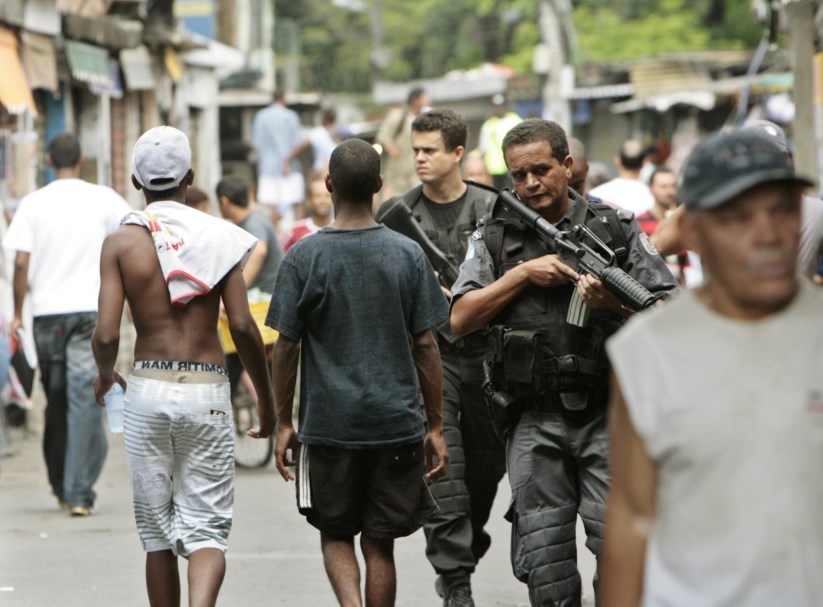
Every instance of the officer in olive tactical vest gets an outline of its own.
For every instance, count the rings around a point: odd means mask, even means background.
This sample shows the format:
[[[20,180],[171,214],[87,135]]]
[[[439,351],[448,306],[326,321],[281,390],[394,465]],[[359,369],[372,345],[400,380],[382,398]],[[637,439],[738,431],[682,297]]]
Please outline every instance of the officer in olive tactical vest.
[[[492,542],[484,530],[500,480],[505,473],[504,443],[495,435],[488,409],[482,398],[482,368],[486,338],[484,329],[457,339],[446,323],[438,332],[444,379],[443,411],[446,441],[450,458],[448,476],[430,487],[439,509],[424,527],[428,558],[439,575],[436,586],[444,598],[444,605],[457,607],[472,606],[470,579],[477,563]],[[479,219],[488,213],[496,197],[496,191],[489,187],[462,181],[460,167],[467,139],[467,126],[463,118],[452,111],[435,109],[416,118],[412,124],[412,142],[417,173],[422,184],[384,204],[384,209],[401,199],[409,206],[425,233],[446,256],[453,261],[455,271],[465,256],[469,241]],[[449,297],[450,284],[443,285]]]
[[[602,542],[604,506],[609,476],[606,412],[609,367],[602,344],[631,313],[592,276],[580,274],[559,260],[555,250],[498,202],[476,231],[453,291],[451,327],[460,336],[489,327],[485,391],[507,435],[507,466],[513,497],[507,517],[512,523],[512,564],[516,577],[528,585],[532,605],[577,606],[581,601],[581,582],[576,563],[575,529],[578,512],[584,521],[589,549],[597,556]],[[546,120],[528,120],[514,127],[504,138],[502,147],[518,198],[561,231],[583,223],[616,254],[618,266],[653,293],[676,290],[676,282],[631,215],[584,199],[567,186],[573,163],[563,128]],[[566,315],[576,291],[591,310],[585,327],[569,323]]]

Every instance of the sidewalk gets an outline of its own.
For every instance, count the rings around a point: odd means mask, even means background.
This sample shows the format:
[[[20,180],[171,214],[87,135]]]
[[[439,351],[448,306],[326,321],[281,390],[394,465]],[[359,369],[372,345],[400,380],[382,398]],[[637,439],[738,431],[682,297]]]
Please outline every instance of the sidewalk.
[[[0,606],[43,607],[57,605],[64,607],[134,607],[147,605],[144,583],[144,554],[135,531],[122,435],[109,435],[109,456],[97,487],[98,499],[94,514],[87,518],[72,518],[58,509],[56,500],[50,495],[38,437],[34,432],[25,438],[16,430],[6,449],[14,454],[0,463]],[[263,470],[238,470],[234,522],[227,555],[228,569],[219,604],[231,606],[281,605],[302,606],[332,606],[336,604],[323,569],[317,532],[304,521],[294,506],[294,484],[282,482],[273,465]],[[502,519],[508,498],[508,488],[503,480],[489,526],[494,542],[474,577],[474,593],[478,606],[528,606],[527,588],[513,577],[509,563],[509,524]],[[441,602],[433,591],[434,575],[424,555],[425,542],[421,531],[397,541],[398,607],[440,606]],[[181,579],[185,579],[185,560],[180,559]]]

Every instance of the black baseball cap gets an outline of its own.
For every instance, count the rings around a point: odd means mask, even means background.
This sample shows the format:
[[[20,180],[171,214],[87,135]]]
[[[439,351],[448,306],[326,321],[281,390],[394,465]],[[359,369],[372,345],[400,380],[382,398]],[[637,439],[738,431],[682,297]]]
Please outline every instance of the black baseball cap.
[[[787,138],[783,129],[775,123],[767,120],[759,119],[750,119],[745,122],[741,128],[745,130],[756,130],[768,135],[774,144],[780,147],[781,151],[788,154],[790,151]]]
[[[683,170],[679,196],[687,210],[696,211],[716,208],[752,187],[769,182],[781,182],[800,185],[806,187],[815,184],[811,179],[796,175],[792,161],[788,155],[776,145],[772,137],[756,129],[739,129],[715,135],[698,144],[689,157]]]

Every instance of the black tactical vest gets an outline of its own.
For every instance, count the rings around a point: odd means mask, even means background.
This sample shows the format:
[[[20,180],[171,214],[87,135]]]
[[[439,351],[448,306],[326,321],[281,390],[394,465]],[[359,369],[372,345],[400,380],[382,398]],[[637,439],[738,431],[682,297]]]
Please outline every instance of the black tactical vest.
[[[439,228],[421,199],[423,186],[419,185],[403,195],[404,202],[411,208],[415,218],[419,221],[424,232],[457,268],[461,264],[465,257],[469,243],[480,219],[489,213],[497,197],[497,191],[490,187],[467,181],[466,201],[453,225],[446,229]],[[438,328],[437,333],[441,340],[441,349],[446,343],[459,348],[468,347],[482,350],[485,338],[480,331],[464,338],[458,338],[451,330],[448,322]]]
[[[604,396],[608,386],[608,363],[604,349],[604,340],[619,328],[621,319],[610,310],[592,309],[589,327],[578,327],[567,322],[566,317],[575,286],[569,284],[550,288],[528,285],[490,324],[487,359],[492,365],[492,377],[497,387],[521,396],[534,396],[547,393],[580,392]],[[497,279],[518,264],[543,255],[556,253],[518,219],[496,208],[485,223],[484,242],[493,259]],[[619,263],[627,256],[626,242],[615,210],[607,206],[589,202],[569,192],[574,205],[571,226],[584,223],[617,254]]]
[[[497,197],[497,192],[493,189],[466,181],[468,187],[465,202],[456,220],[452,226],[444,230],[438,227],[435,223],[425,204],[421,202],[423,185],[417,186],[403,195],[404,202],[410,207],[425,233],[446,256],[457,266],[461,264],[465,257],[469,242],[479,220],[490,212],[493,204]]]

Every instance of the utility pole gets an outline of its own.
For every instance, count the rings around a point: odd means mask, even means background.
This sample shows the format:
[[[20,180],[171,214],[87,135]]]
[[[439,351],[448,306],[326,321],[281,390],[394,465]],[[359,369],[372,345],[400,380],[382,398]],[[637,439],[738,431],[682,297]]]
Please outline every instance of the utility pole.
[[[370,56],[372,79],[372,85],[376,84],[381,79],[386,68],[390,65],[392,58],[392,50],[384,45],[383,17],[383,6],[384,0],[374,0],[370,21],[372,38],[372,50]]]
[[[544,117],[559,124],[569,133],[571,128],[571,111],[566,97],[573,84],[573,69],[570,62],[574,36],[573,24],[571,20],[571,7],[568,0],[539,0],[538,11],[538,23],[542,42],[541,47],[545,55],[546,79],[543,87],[542,96]]]
[[[783,0],[786,8],[790,44],[793,54],[795,119],[794,140],[794,153],[795,163],[798,173],[820,177],[818,154],[818,138],[820,127],[815,118],[813,65],[815,29],[815,2],[811,0]]]

